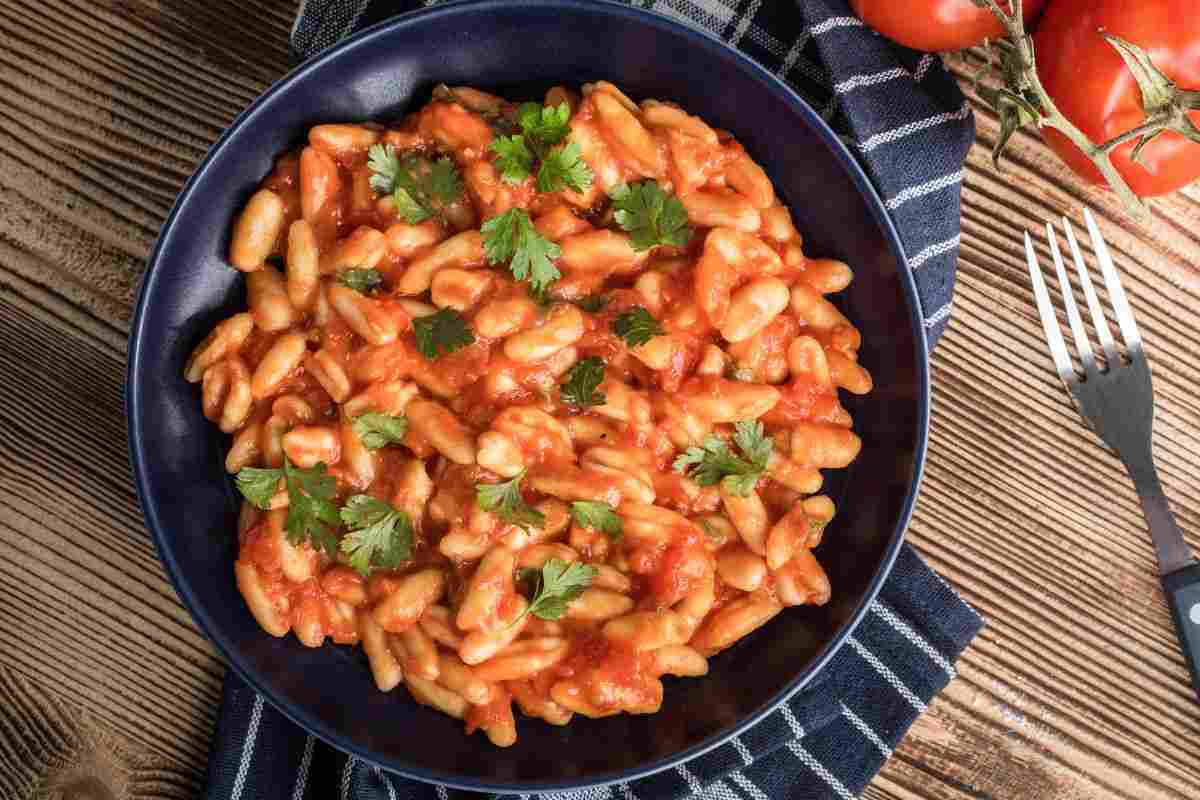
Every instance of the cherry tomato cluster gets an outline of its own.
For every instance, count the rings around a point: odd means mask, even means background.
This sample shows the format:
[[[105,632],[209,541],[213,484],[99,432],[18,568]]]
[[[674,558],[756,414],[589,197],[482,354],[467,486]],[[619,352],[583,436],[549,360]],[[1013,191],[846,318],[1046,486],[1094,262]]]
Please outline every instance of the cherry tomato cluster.
[[[1101,32],[1116,35],[1140,46],[1164,75],[1183,89],[1200,90],[1200,9],[1194,0],[1025,0],[1023,7],[1027,29],[1033,30],[1038,77],[1060,111],[1095,142],[1103,142],[1140,125],[1146,119],[1138,86],[1118,52],[1103,37]],[[991,11],[968,0],[851,0],[851,5],[864,22],[888,38],[913,49],[939,51],[964,49],[1002,35],[1003,28]],[[1167,130],[1142,147],[1137,163],[1132,162],[1133,140],[1112,152],[1113,163],[1137,195],[1145,197],[1169,193],[1200,177],[1200,144]],[[1073,170],[1090,181],[1102,183],[1101,174],[1089,158],[1056,130],[1044,130],[1045,141]],[[1191,111],[1192,120],[1200,126],[1200,111]]]

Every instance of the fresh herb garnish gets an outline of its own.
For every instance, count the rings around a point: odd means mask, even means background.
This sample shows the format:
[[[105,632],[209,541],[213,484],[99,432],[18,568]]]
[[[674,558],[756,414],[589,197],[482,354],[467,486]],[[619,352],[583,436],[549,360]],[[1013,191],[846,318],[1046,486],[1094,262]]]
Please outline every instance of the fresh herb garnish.
[[[378,412],[368,412],[353,418],[353,429],[365,447],[370,450],[377,450],[393,443],[400,443],[404,437],[409,423],[404,416],[394,416]]]
[[[580,146],[573,141],[563,146],[552,150],[543,157],[536,179],[536,187],[539,192],[548,193],[557,192],[568,188],[581,193],[587,191],[592,185],[593,173],[581,156]]]
[[[707,436],[699,447],[690,447],[674,461],[674,470],[682,474],[687,474],[701,486],[711,486],[720,482],[731,493],[738,496],[748,496],[766,470],[774,445],[773,440],[765,436],[761,422],[746,420],[736,423],[732,439],[742,456],[733,455],[726,442],[715,436]]]
[[[283,477],[283,469],[276,469],[245,467],[238,472],[235,478],[235,483],[239,491],[251,504],[260,509],[267,510],[271,499],[278,492],[279,484]]]
[[[369,148],[368,168],[372,171],[370,185],[378,193],[392,195],[398,211],[408,224],[417,224],[441,213],[443,209],[463,195],[463,184],[461,176],[453,161],[446,157],[433,161],[411,154],[399,155],[393,145],[376,144]]]
[[[289,500],[288,512],[285,524],[285,531],[290,542],[297,545],[307,542],[315,549],[322,550],[332,557],[337,553],[336,529],[341,521],[334,501],[337,487],[335,478],[328,474],[325,463],[319,463],[308,469],[296,468],[285,456],[283,469]]]
[[[643,251],[659,245],[685,246],[690,240],[692,233],[684,206],[674,195],[668,195],[653,179],[638,183],[619,185],[612,190],[611,195],[615,212],[614,217],[623,230],[631,234],[631,245],[635,251]]]
[[[518,111],[518,121],[525,135],[543,146],[552,146],[562,141],[569,132],[570,107],[564,102],[556,106],[547,106],[534,102],[520,104]]]
[[[543,514],[526,503],[521,493],[520,485],[526,473],[523,469],[518,475],[508,481],[494,484],[476,484],[477,505],[483,510],[494,514],[503,521],[527,529],[531,527],[544,527],[545,519]]]
[[[561,395],[564,402],[579,407],[584,407],[602,405],[606,403],[606,395],[595,390],[603,382],[605,365],[601,358],[595,357],[587,357],[578,362],[567,372],[561,387]]]
[[[513,208],[487,221],[481,228],[485,253],[489,262],[495,265],[509,262],[510,271],[517,280],[523,281],[528,280],[535,296],[543,295],[550,284],[562,276],[553,263],[562,254],[559,246],[542,236],[532,224],[527,209]]]
[[[448,354],[474,343],[475,337],[465,319],[452,309],[444,308],[434,314],[413,319],[412,325],[418,351],[427,359],[432,360],[437,358],[441,353]]]
[[[533,595],[524,614],[532,614],[544,620],[558,620],[565,614],[569,603],[580,596],[599,572],[596,567],[578,562],[567,562],[560,559],[549,559],[540,570],[531,568],[519,571],[520,579],[533,585]]]
[[[574,501],[570,508],[571,515],[577,524],[603,532],[611,538],[613,542],[619,542],[623,535],[623,520],[608,503],[597,501]]]
[[[498,155],[493,165],[500,171],[503,181],[512,184],[518,184],[528,178],[533,168],[534,156],[525,143],[524,138],[520,133],[510,136],[498,136],[493,139],[491,149]]]
[[[568,136],[570,111],[566,102],[555,106],[545,106],[535,103],[525,103],[518,109],[518,119],[522,133],[496,137],[490,148],[498,155],[495,164],[503,180],[512,184],[520,183],[533,174],[535,162],[541,162],[537,170],[536,188],[539,192],[548,193],[570,188],[581,193],[591,187],[593,176],[591,170],[582,159],[579,145],[572,142],[556,148]]]
[[[328,473],[325,463],[319,463],[309,469],[296,468],[285,456],[283,469],[243,468],[236,477],[236,485],[246,499],[260,509],[267,509],[271,499],[277,491],[280,480],[284,481],[288,497],[288,509],[285,525],[285,531],[288,541],[297,545],[308,543],[315,549],[323,550],[332,557],[337,551],[336,529],[341,522],[335,502],[337,481]]]
[[[357,292],[365,294],[382,286],[384,281],[381,273],[374,269],[352,268],[340,272],[337,277],[338,283]]]
[[[363,575],[368,575],[373,568],[395,568],[412,556],[413,525],[407,514],[370,495],[361,494],[350,497],[340,513],[340,519],[348,530],[340,545],[341,551],[349,556],[350,565]]]
[[[610,297],[600,294],[586,296],[586,297],[573,301],[576,306],[582,310],[589,313],[596,313],[604,309],[610,301]]]
[[[646,343],[653,338],[664,334],[664,330],[656,319],[644,308],[640,306],[636,306],[617,317],[611,324],[611,330],[625,341],[631,347],[636,347]]]

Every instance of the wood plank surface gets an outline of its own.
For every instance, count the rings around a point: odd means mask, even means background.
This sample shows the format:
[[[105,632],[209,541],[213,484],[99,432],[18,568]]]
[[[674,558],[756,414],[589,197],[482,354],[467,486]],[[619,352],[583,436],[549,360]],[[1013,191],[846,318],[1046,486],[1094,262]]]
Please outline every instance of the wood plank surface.
[[[126,458],[121,398],[125,342],[136,284],[158,228],[189,171],[235,114],[286,70],[286,38],[295,4],[286,0],[106,0],[0,0],[0,280],[0,638],[0,797],[81,795],[94,779],[114,797],[191,797],[201,786],[225,668],[179,604],[142,526]],[[1019,235],[1085,203],[1097,212],[1118,261],[1155,369],[1158,404],[1156,451],[1163,483],[1191,545],[1200,547],[1200,500],[1195,477],[1199,454],[1200,187],[1154,202],[1155,221],[1142,229],[1122,213],[1111,196],[1083,185],[1031,134],[1017,134],[1004,174],[990,164],[997,120],[976,104],[979,137],[964,171],[962,244],[953,322],[933,358],[935,397],[928,471],[909,539],[989,621],[960,664],[958,677],[920,720],[864,796],[872,800],[1110,798],[1145,800],[1200,797],[1200,715],[1154,574],[1155,562],[1133,488],[1116,461],[1082,425],[1050,369],[1023,264]],[[977,53],[948,62],[965,79],[979,63]]]

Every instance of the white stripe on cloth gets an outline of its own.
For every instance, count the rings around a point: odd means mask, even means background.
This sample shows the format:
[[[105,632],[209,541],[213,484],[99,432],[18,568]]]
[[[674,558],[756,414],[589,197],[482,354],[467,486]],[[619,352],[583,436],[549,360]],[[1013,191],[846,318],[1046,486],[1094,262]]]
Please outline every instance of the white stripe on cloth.
[[[812,35],[820,35],[834,29],[844,27],[862,27],[863,23],[859,18],[850,16],[844,16],[840,17],[834,17],[812,26],[811,31]]]
[[[944,320],[950,315],[952,308],[952,303],[947,303],[931,315],[931,316],[924,320],[924,326],[931,329]],[[972,609],[972,613],[981,620],[983,619]]]
[[[306,737],[305,747],[300,764],[296,782],[292,797],[292,800],[303,800],[306,789],[307,781],[313,755],[314,745],[314,739],[311,734]]]
[[[811,35],[810,31],[806,30],[799,35],[793,43],[780,65],[776,73],[779,77],[785,77],[791,70],[797,61],[803,49]]]
[[[757,14],[762,0],[752,0],[748,8],[742,13],[734,32],[729,41],[730,45],[737,46]]]
[[[847,641],[856,652],[891,686],[920,713],[924,713],[927,707],[925,703],[912,692],[899,678],[896,674],[873,653],[854,637],[850,637]]]
[[[878,735],[873,729],[847,706],[843,703],[841,705],[842,713],[847,719],[861,734],[875,745],[886,760],[892,756],[892,750]]]
[[[857,88],[880,84],[910,75],[902,66],[874,73],[856,75],[835,84],[833,88],[836,93],[843,94]]]
[[[971,113],[969,102],[965,102],[957,112],[945,112],[920,120],[908,123],[897,127],[871,136],[857,145],[862,152],[868,152],[884,144],[890,143],[907,136],[948,122],[966,119]]]
[[[342,800],[349,800],[349,794],[351,779],[351,775],[353,767],[356,762],[356,758],[352,756],[348,757],[343,770],[341,785],[341,796]]]
[[[931,54],[925,54],[918,64],[913,76],[916,82],[921,82],[932,66],[935,62],[935,57]]]
[[[699,794],[702,789],[700,782],[687,768],[685,764],[679,764],[676,769],[677,771],[687,784],[690,792],[694,795]]]
[[[890,210],[894,210],[906,202],[960,183],[964,176],[965,169],[939,177],[918,185],[908,187],[886,200],[886,207]]]
[[[944,254],[951,251],[959,245],[961,234],[958,234],[950,239],[926,247],[908,260],[910,269],[915,270],[930,259]]]
[[[249,768],[252,761],[263,708],[263,697],[256,693],[239,764],[229,800],[239,800],[244,790]]]
[[[695,800],[742,800],[724,781],[719,779],[710,784],[710,785],[694,795]]]
[[[375,766],[375,772],[378,779],[386,785],[388,793],[389,800],[397,800],[397,796],[393,785],[389,777],[384,774],[381,768]]]
[[[793,732],[795,739],[799,740],[805,736],[805,732],[803,727],[799,722],[790,708],[785,704],[780,707],[783,717]]]
[[[736,794],[721,780],[715,781],[707,787],[703,787],[698,779],[685,765],[676,766],[676,770],[687,784],[690,794],[689,800],[739,800]]]
[[[842,800],[855,800],[853,794],[822,764],[798,742],[789,741],[786,746],[799,760],[826,783]]]
[[[611,787],[606,785],[598,787],[589,787],[584,789],[550,793],[541,795],[544,800],[607,800],[613,796]]]
[[[769,800],[768,796],[754,783],[739,771],[735,770],[730,773],[730,778],[753,800]]]
[[[925,654],[946,673],[951,680],[957,677],[957,673],[951,662],[946,658],[923,637],[883,603],[877,601],[869,609],[884,620]]]
[[[741,758],[745,766],[749,766],[753,761],[752,755],[747,747],[740,739],[740,737],[735,736],[732,741],[733,745]]]

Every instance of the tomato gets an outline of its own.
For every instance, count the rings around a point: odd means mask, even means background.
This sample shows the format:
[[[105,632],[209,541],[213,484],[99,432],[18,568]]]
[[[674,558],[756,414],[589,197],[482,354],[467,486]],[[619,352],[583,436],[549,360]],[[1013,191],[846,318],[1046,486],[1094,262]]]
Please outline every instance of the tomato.
[[[986,39],[1000,37],[1003,32],[1002,25],[990,10],[976,6],[972,0],[851,0],[852,9],[868,26],[890,39],[913,49],[929,51],[946,51],[963,49],[980,44]],[[1032,20],[1045,4],[1047,0],[1024,0],[1023,15],[1027,23]]]
[[[1099,33],[1100,28],[1144,48],[1158,69],[1184,89],[1200,89],[1200,17],[1194,0],[1157,0],[1133,3],[1126,0],[1054,0],[1041,22],[1034,41],[1039,77],[1060,111],[1097,144],[1139,125],[1145,120],[1138,86],[1116,50]],[[1112,155],[1113,164],[1140,197],[1169,193],[1200,177],[1200,145],[1167,131],[1145,146],[1140,155],[1141,164],[1131,163],[1132,141],[1116,149]],[[1044,129],[1045,141],[1074,171],[1096,183],[1104,181],[1097,167],[1063,135],[1053,129]],[[1200,125],[1200,112],[1192,111],[1191,120]]]

